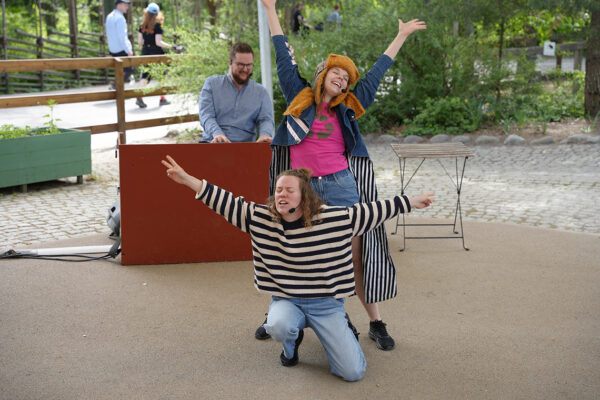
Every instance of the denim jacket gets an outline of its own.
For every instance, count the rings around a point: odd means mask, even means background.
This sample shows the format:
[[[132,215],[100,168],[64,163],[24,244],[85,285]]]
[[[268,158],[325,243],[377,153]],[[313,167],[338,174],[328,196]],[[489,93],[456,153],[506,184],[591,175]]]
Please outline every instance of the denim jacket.
[[[272,37],[276,56],[277,72],[280,84],[288,106],[299,92],[310,84],[299,75],[298,67],[288,49],[287,38],[281,34]],[[290,115],[286,115],[277,129],[271,146],[288,146],[300,143],[308,135],[316,114],[316,105],[314,104],[303,111],[299,118]],[[369,157],[367,150],[361,135],[354,110],[342,104],[333,107],[341,124],[342,132],[348,153],[353,156],[362,157]],[[351,91],[357,98],[365,110],[374,100],[375,94],[382,78],[394,61],[386,55],[381,55],[369,72],[359,80]]]

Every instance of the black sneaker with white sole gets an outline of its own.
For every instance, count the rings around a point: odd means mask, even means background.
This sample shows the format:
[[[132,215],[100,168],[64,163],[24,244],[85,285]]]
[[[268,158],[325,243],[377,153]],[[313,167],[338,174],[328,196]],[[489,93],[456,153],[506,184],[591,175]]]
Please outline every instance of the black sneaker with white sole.
[[[389,335],[386,328],[386,325],[382,320],[370,321],[369,337],[376,342],[377,347],[382,350],[393,350],[395,347],[395,342],[393,338]]]

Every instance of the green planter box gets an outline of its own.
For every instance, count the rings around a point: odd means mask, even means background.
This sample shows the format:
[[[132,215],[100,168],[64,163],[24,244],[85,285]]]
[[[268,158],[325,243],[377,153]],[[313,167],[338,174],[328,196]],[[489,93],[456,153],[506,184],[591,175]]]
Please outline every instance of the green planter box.
[[[0,187],[6,187],[24,185],[31,183],[53,180],[66,177],[77,176],[79,182],[82,182],[82,175],[91,173],[91,132],[67,129],[60,129],[61,133],[50,135],[31,136],[0,140]]]

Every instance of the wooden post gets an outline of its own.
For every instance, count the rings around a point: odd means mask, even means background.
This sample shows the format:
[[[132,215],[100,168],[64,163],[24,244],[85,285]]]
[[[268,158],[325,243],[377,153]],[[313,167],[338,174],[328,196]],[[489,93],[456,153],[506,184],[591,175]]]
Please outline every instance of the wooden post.
[[[78,37],[77,11],[76,4],[76,0],[69,0],[68,10],[69,16],[70,43],[71,45],[71,58],[79,58]],[[80,85],[80,70],[74,70],[73,73],[79,87]]]
[[[117,57],[115,59],[115,65],[114,69],[115,73],[116,98],[117,112],[117,123],[119,136],[121,144],[126,144],[125,118],[124,95],[124,77],[123,62],[121,58]]]

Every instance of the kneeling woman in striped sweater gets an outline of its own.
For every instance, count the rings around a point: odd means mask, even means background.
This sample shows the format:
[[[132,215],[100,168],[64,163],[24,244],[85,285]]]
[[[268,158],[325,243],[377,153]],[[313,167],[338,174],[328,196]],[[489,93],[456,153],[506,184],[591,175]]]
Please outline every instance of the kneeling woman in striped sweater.
[[[332,373],[348,381],[360,381],[366,369],[366,362],[359,344],[348,324],[344,307],[345,298],[354,293],[354,278],[351,248],[352,238],[373,229],[402,212],[410,212],[411,208],[424,208],[432,203],[431,193],[409,199],[405,196],[397,196],[391,200],[355,204],[351,207],[325,206],[310,185],[311,171],[304,168],[285,171],[277,177],[275,192],[266,206],[249,202],[205,181],[187,174],[168,154],[162,162],[167,169],[167,174],[173,181],[187,186],[196,192],[196,197],[235,226],[251,235],[254,263],[254,284],[257,289],[272,295],[265,330],[284,346],[279,359],[284,367],[298,364],[298,348],[303,338],[303,328],[312,328],[326,351]]]

